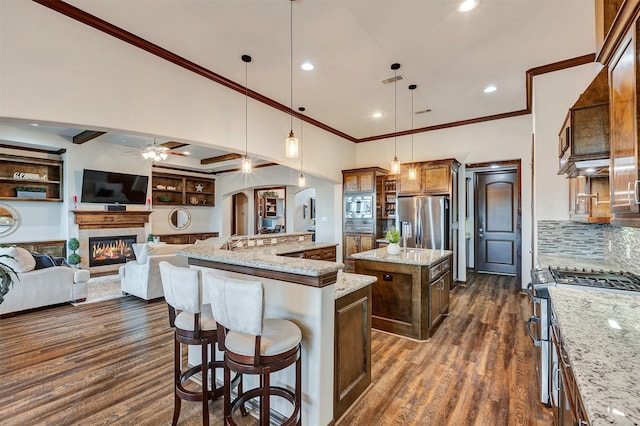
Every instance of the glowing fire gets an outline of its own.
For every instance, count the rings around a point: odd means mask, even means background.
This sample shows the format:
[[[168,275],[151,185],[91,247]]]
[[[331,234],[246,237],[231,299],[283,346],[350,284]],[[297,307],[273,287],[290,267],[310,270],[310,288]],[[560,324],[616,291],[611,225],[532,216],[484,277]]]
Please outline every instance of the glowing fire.
[[[122,240],[119,239],[106,242],[102,242],[92,243],[92,249],[91,251],[92,259],[96,261],[101,261],[132,257],[132,247]]]

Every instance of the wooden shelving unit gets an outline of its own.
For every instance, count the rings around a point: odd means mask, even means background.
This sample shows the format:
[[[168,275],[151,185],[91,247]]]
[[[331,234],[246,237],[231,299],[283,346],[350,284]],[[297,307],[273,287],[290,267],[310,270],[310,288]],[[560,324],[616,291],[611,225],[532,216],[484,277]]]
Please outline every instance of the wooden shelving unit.
[[[62,187],[63,165],[63,161],[37,158],[8,155],[0,155],[0,199],[5,200],[62,202],[63,198]],[[17,197],[17,193],[16,188],[23,186],[29,188],[45,188],[46,192],[46,197],[42,198],[36,196],[32,197]],[[25,177],[17,177],[24,174]]]
[[[210,179],[159,173],[152,173],[152,201],[155,206],[169,205],[198,206],[202,206],[211,207],[215,206],[215,179]]]

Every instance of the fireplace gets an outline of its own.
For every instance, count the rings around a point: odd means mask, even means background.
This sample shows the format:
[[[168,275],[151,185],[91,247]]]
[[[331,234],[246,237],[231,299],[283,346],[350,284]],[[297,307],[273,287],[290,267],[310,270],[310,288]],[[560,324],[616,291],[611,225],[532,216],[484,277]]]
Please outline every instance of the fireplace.
[[[133,251],[132,244],[136,243],[137,239],[137,235],[127,235],[123,236],[89,237],[89,267],[110,265],[124,263],[128,260],[135,260],[135,256]]]

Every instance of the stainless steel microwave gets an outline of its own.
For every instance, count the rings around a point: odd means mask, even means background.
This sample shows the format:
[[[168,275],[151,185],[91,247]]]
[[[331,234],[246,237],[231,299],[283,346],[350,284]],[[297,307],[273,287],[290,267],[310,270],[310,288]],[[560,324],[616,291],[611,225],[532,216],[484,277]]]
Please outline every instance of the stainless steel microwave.
[[[345,218],[348,219],[372,219],[374,214],[374,201],[373,196],[367,195],[359,195],[355,196],[347,196],[344,198]]]

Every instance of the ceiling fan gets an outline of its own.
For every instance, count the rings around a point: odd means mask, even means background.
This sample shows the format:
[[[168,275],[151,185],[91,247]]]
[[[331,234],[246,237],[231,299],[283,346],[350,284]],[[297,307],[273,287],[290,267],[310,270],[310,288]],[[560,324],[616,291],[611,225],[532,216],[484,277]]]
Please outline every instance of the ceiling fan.
[[[154,142],[141,149],[141,152],[144,159],[150,159],[155,162],[166,160],[168,157],[168,155],[173,155],[185,157],[189,155],[189,152],[180,152],[171,150],[180,147],[187,145],[176,142],[169,141],[161,145],[157,145],[154,138]]]

